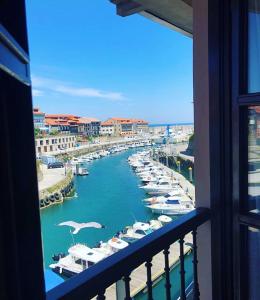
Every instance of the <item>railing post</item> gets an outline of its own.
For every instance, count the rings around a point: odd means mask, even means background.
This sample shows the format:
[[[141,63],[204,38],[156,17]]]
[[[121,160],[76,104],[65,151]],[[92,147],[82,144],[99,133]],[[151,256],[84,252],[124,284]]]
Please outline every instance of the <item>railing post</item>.
[[[180,249],[180,274],[181,282],[180,299],[182,300],[186,300],[185,282],[185,275],[184,258],[184,239],[183,237],[179,239]]]
[[[116,284],[116,300],[121,300],[125,299],[126,294],[125,291],[125,284],[123,280],[124,279],[121,279],[117,281]]]
[[[198,275],[197,266],[198,262],[197,257],[197,231],[196,229],[192,231],[193,239],[193,300],[199,300],[200,298],[199,286],[198,279]]]
[[[147,286],[148,300],[153,300],[152,291],[152,277],[151,273],[152,263],[151,264],[152,260],[153,259],[148,259],[146,263],[145,264],[145,265],[147,269]]]
[[[166,296],[166,300],[171,300],[171,289],[170,276],[169,259],[169,247],[166,247],[163,252],[165,257],[165,269],[164,267],[165,273],[165,280]]]

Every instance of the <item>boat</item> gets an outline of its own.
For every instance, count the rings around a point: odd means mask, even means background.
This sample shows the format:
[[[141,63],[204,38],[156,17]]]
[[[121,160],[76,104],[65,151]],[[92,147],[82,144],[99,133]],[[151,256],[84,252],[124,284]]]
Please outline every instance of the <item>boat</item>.
[[[126,229],[119,233],[119,238],[124,239],[122,240],[129,242],[127,243],[132,243],[132,242],[142,238],[147,235],[153,232],[149,223],[137,222],[136,222],[132,225],[134,226],[129,226],[125,228]]]
[[[162,225],[161,221],[157,219],[157,220],[152,219],[152,220],[149,221],[150,227],[153,231],[154,231],[162,227]]]
[[[167,201],[167,200],[171,200],[175,199],[184,195],[184,192],[182,188],[180,187],[175,187],[169,192],[163,196],[153,197],[147,198],[142,201],[152,204],[159,203],[163,203]]]
[[[56,273],[63,276],[67,277],[71,277],[87,269],[98,262],[104,259],[106,255],[88,247],[82,244],[75,244],[67,250],[69,254],[63,257],[60,257],[56,263],[50,264],[50,268]]]
[[[140,187],[140,188],[145,190],[145,192],[151,195],[164,195],[171,191],[172,190],[177,186],[178,186],[178,181],[174,180],[169,181],[167,180],[160,180],[156,183],[151,183]]]
[[[176,199],[177,200],[168,200],[164,203],[159,203],[146,206],[147,208],[151,209],[152,212],[157,214],[176,215],[182,215],[194,210],[194,206],[190,203],[191,204],[182,204],[181,201]]]
[[[168,216],[164,215],[162,215],[158,217],[158,219],[162,224],[163,225],[170,224],[168,223],[172,222],[172,218]]]
[[[77,171],[76,175],[85,176],[85,175],[89,175],[89,173],[87,169],[88,168],[83,167],[79,167]]]
[[[105,254],[107,256],[109,256],[127,247],[129,244],[125,241],[117,237],[114,237],[112,238],[106,242],[99,242],[98,247],[94,248],[93,249],[98,252]]]

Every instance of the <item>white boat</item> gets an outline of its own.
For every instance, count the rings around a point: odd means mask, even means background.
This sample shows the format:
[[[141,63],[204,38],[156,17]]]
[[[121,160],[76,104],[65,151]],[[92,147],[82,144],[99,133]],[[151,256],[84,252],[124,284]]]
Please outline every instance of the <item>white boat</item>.
[[[77,171],[77,175],[78,175],[82,176],[89,175],[89,173],[87,169],[88,168],[83,167],[79,167]]]
[[[146,193],[153,195],[164,195],[171,191],[172,190],[177,186],[178,186],[178,182],[173,180],[172,181],[168,181],[162,180],[156,183],[151,183],[144,186],[139,187],[143,189],[144,189]]]
[[[184,195],[184,192],[182,188],[181,187],[177,187],[173,189],[170,192],[163,196],[153,197],[147,198],[142,201],[152,204],[159,203],[163,203],[169,200],[175,199]]]
[[[150,224],[141,222],[136,222],[132,225],[134,226],[128,226],[124,231],[119,234],[119,238],[120,238],[130,243],[136,240],[140,239],[149,234],[153,232],[153,231],[150,226]]]
[[[169,200],[165,203],[152,204],[152,205],[147,206],[148,208],[152,210],[152,212],[157,214],[176,215],[182,215],[187,213],[193,210],[195,208],[194,207],[191,203],[185,205],[181,203],[182,202],[176,199],[177,200]]]
[[[100,156],[103,157],[108,156],[110,153],[109,152],[105,150],[101,150],[99,153]]]
[[[92,248],[96,251],[104,254],[107,256],[109,256],[127,247],[129,244],[121,239],[116,237],[113,237],[113,238],[109,240],[106,242],[100,242],[97,248]]]
[[[162,222],[161,224],[160,220],[156,219],[158,220],[156,220],[153,219],[149,221],[150,227],[153,231],[158,229],[162,227]]]
[[[81,163],[85,163],[83,162],[85,161],[80,158],[73,157],[70,161],[70,164],[75,165]]]
[[[83,271],[102,260],[107,256],[105,254],[98,252],[82,244],[76,244],[69,248],[68,251],[69,254],[65,256],[58,259],[57,263],[52,264],[49,266],[52,270],[58,274],[68,277],[78,274]]]
[[[164,215],[162,215],[158,217],[158,220],[163,224],[161,225],[165,225],[171,222],[172,222],[172,218],[168,216]]]

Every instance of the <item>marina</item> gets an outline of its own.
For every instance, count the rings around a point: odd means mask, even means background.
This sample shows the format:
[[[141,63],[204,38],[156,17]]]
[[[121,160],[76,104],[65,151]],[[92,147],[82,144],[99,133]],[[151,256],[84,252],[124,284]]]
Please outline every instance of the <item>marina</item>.
[[[157,173],[159,182],[164,182],[173,189],[172,194],[167,195],[170,189],[161,189],[152,196],[153,201],[156,194],[159,203],[149,205],[168,205],[176,210],[176,203],[163,203],[162,198],[169,196],[168,200],[186,197],[184,190],[179,187],[179,181],[162,166],[150,159],[147,151],[140,152],[140,148],[123,148],[109,153],[93,154],[90,161],[87,156],[74,159],[75,163],[85,164],[90,176],[74,176],[76,194],[62,205],[53,207],[50,209],[42,210],[41,214],[43,237],[45,269],[51,267],[57,274],[69,277],[86,269],[88,261],[89,266],[114,253],[111,247],[111,243],[118,241],[125,243],[121,249],[145,235],[162,226],[164,222],[156,220],[160,215],[153,214],[154,210],[145,203],[147,196],[152,191],[141,188],[150,184],[157,186],[158,182],[149,183],[149,172]],[[143,264],[132,273],[131,288],[132,297],[136,296],[146,288],[146,272]],[[106,225],[98,230],[91,228],[87,228],[74,235],[65,225],[63,229],[58,224],[67,220],[74,220],[78,222],[89,222],[94,221]],[[161,252],[153,258],[152,278],[154,282],[159,281],[164,272],[163,254]],[[177,250],[178,244],[171,245],[169,259],[171,268],[178,262]],[[140,156],[148,159],[144,159],[143,170],[139,160],[138,166],[131,167],[131,158]],[[107,291],[107,299],[115,299],[116,286],[112,285]],[[73,262],[74,257],[86,262],[82,265]],[[182,212],[169,213],[173,219]],[[66,265],[70,267],[66,269],[75,270],[71,273],[63,270]],[[185,248],[185,253],[190,251],[189,243]],[[186,242],[190,243],[191,237],[187,234]],[[56,262],[51,259],[55,253],[59,254],[55,256]],[[145,184],[142,177],[146,173]],[[170,220],[165,216],[165,224]],[[82,255],[87,252],[90,256]],[[59,253],[64,253],[60,258]],[[152,218],[155,221],[149,222]]]

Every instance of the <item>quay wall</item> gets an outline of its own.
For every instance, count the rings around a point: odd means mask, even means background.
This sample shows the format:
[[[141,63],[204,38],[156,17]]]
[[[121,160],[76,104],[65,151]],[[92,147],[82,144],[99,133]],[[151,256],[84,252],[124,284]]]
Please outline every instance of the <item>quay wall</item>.
[[[77,148],[72,150],[72,149],[66,152],[62,153],[53,153],[52,155],[58,158],[60,158],[62,159],[67,156],[71,156],[69,157],[75,156],[75,157],[88,154],[93,152],[101,150],[105,150],[110,147],[120,145],[128,145],[136,142],[140,142],[144,140],[143,137],[142,139],[138,139],[129,141],[124,140],[123,142],[122,140],[110,142],[99,144],[87,145],[83,145]]]
[[[47,188],[40,191],[39,192],[40,205],[40,209],[46,208],[53,205],[63,203],[63,202],[66,198],[71,197],[74,193],[74,185],[73,178],[74,178],[72,170],[68,170],[68,172],[65,178],[60,181],[52,186]]]

